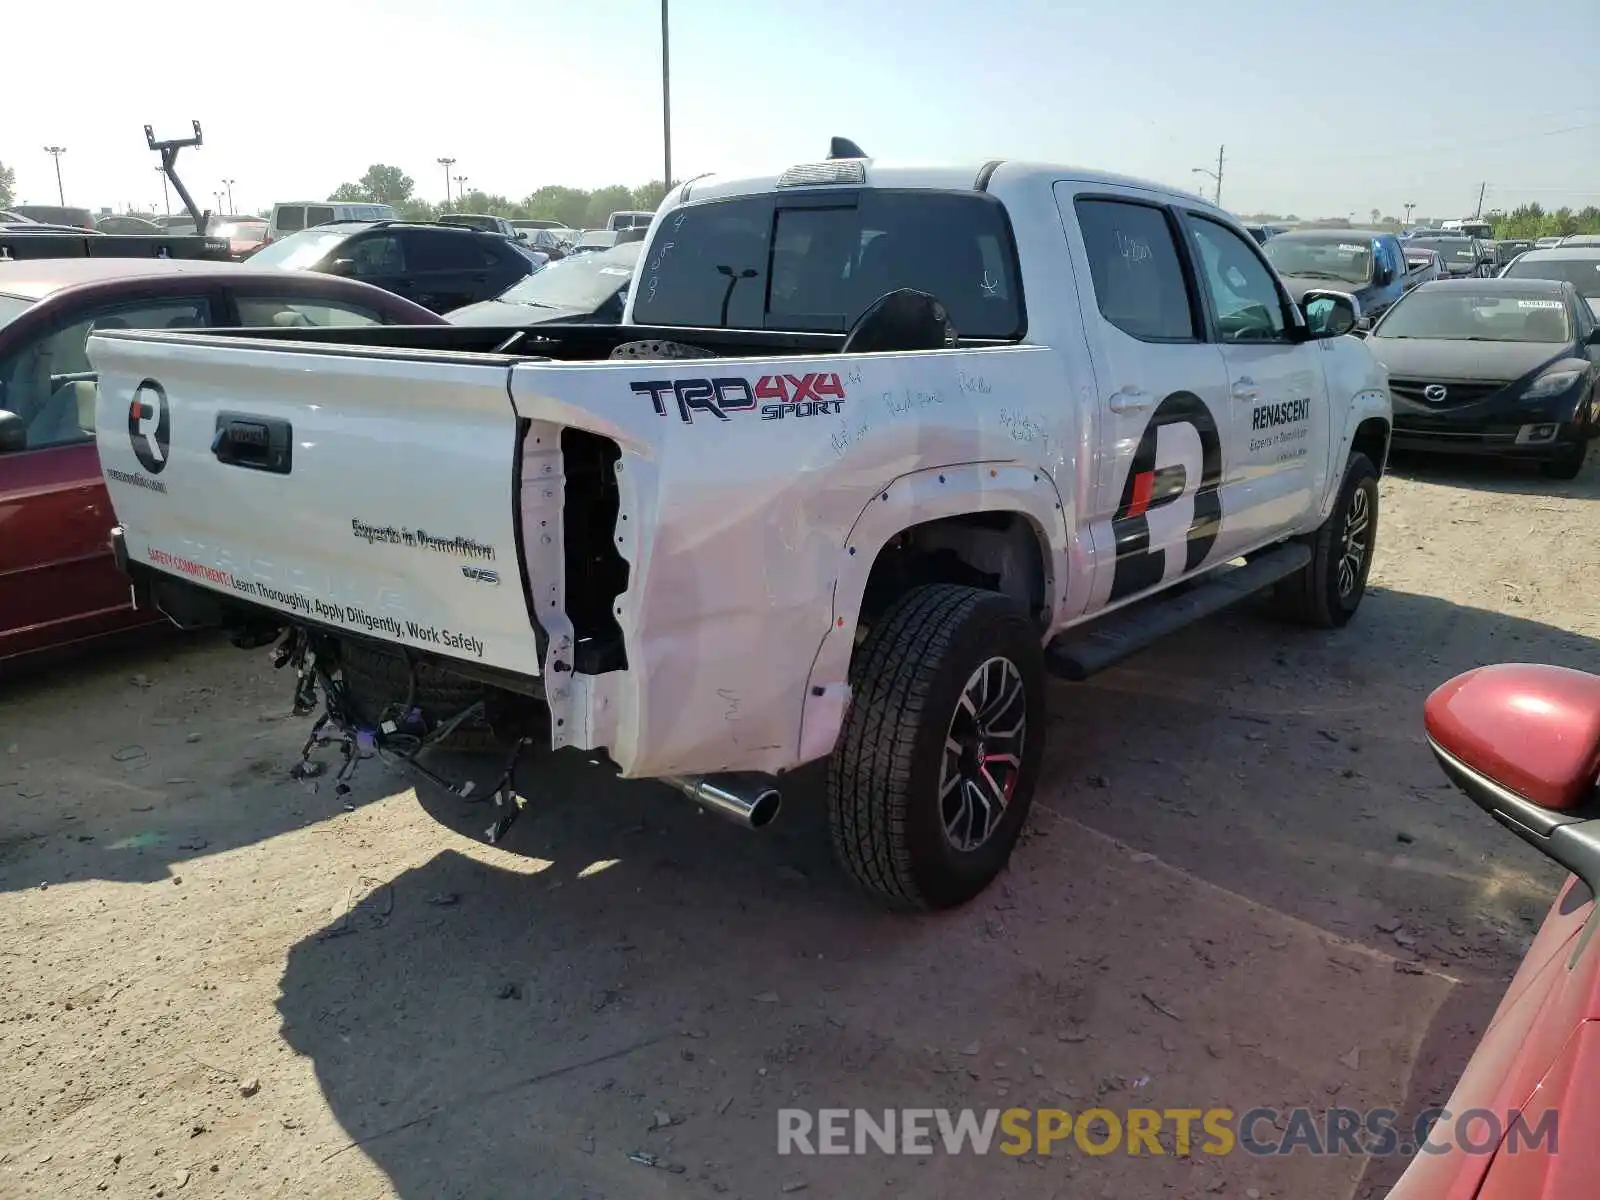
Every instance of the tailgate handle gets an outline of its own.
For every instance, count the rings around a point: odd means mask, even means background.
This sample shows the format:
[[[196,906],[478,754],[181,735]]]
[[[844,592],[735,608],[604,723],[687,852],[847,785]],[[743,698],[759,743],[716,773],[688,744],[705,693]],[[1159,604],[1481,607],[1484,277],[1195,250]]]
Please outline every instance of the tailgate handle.
[[[292,466],[292,429],[290,421],[229,412],[218,412],[212,447],[213,456],[222,464],[281,474],[290,474]]]

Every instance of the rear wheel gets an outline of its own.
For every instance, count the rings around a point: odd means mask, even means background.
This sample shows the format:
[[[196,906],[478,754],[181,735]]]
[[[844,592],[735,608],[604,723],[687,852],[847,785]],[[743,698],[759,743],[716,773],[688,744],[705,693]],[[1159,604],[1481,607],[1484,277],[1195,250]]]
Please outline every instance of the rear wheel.
[[[979,894],[1006,865],[1026,820],[1038,774],[1045,728],[1045,679],[1040,639],[1026,616],[1005,597],[981,589],[943,584],[917,588],[906,594],[869,632],[852,671],[854,696],[828,771],[828,810],[836,855],[853,878],[894,908],[942,908],[961,904]]]

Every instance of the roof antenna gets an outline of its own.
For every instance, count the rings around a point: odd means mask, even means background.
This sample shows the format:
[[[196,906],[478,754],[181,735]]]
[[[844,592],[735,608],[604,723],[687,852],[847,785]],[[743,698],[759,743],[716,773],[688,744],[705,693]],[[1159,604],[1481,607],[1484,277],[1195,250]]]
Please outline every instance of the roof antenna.
[[[847,138],[835,136],[831,138],[830,146],[829,159],[867,159],[867,155],[857,144]]]

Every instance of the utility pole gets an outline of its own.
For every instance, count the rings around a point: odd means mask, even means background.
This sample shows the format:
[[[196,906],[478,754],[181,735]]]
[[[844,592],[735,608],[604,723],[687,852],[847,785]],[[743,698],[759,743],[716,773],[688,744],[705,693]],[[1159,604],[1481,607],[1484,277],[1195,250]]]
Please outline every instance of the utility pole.
[[[232,186],[236,181],[232,179],[224,179],[222,182],[226,188],[227,200],[227,210],[230,215],[234,212],[234,204],[232,192]]]
[[[456,161],[453,157],[440,157],[435,160],[443,168],[446,187],[445,202],[445,208],[448,209],[450,202],[450,169]]]
[[[1417,205],[1413,202],[1406,202],[1404,205],[1404,219],[1403,228],[1409,229],[1411,222],[1411,212]]]
[[[1480,186],[1480,192],[1474,218],[1479,219],[1482,215],[1483,203],[1487,185],[1485,180]]]
[[[165,168],[158,166],[155,169],[162,179],[163,195],[163,201],[166,214],[171,216],[170,195]]]
[[[64,146],[52,146],[43,147],[45,152],[53,156],[58,185],[58,204],[64,207],[64,194],[59,157],[67,151]]]
[[[669,28],[669,0],[661,0],[661,39],[663,115],[664,186],[670,190],[672,182],[670,79]]]
[[[1224,147],[1219,145],[1219,151],[1216,171],[1214,172],[1207,168],[1192,168],[1192,173],[1197,173],[1205,175],[1215,180],[1215,203],[1220,208],[1220,202],[1224,161]]]

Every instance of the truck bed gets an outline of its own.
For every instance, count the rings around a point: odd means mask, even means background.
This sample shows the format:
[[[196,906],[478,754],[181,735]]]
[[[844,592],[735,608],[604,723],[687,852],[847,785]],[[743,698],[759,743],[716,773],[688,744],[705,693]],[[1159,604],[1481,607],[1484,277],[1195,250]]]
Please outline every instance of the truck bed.
[[[110,234],[18,231],[14,229],[0,231],[0,261],[67,258],[164,258],[215,261],[231,261],[229,239],[194,235],[134,234]]]
[[[1065,392],[1052,351],[1019,345],[844,355],[840,335],[577,325],[533,330],[473,327],[97,332],[87,346],[98,376],[97,447],[133,571],[165,588],[169,615],[182,603],[174,588],[222,604],[536,682],[551,698],[557,745],[608,746],[627,774],[783,767],[795,761],[807,678],[824,637],[852,635],[834,613],[836,582],[847,565],[862,588],[873,551],[851,558],[851,531],[896,478],[949,464],[1009,464],[1021,451],[1001,407]],[[1042,522],[1061,521],[1053,485],[1029,468],[1004,484],[986,467],[983,487],[999,504],[1002,486],[1019,488]],[[694,346],[715,358],[605,358],[620,343],[659,340]],[[724,736],[730,705],[741,730],[738,745]]]

